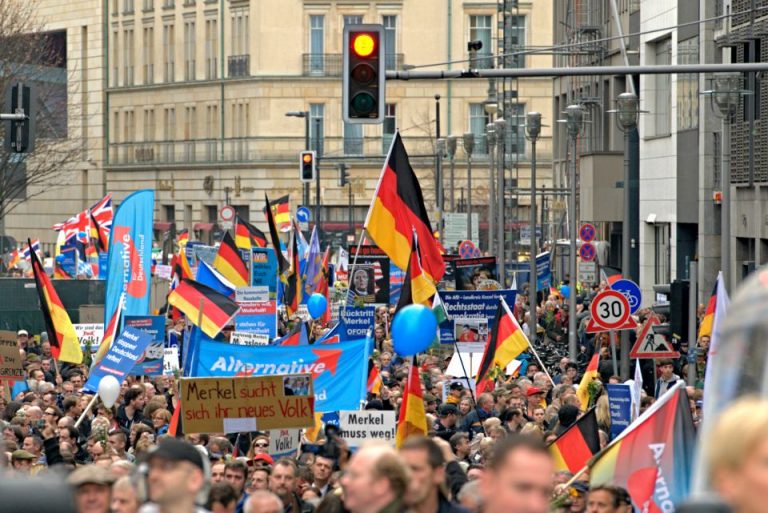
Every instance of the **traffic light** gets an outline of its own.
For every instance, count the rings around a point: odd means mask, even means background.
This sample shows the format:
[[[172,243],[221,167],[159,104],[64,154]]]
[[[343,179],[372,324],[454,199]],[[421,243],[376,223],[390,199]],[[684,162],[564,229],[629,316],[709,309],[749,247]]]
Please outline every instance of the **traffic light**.
[[[347,165],[343,163],[339,163],[338,166],[339,175],[338,178],[338,183],[339,187],[345,187],[349,182],[349,174]]]
[[[304,151],[300,153],[300,180],[303,182],[311,182],[315,180],[317,170],[316,169],[316,151]]]
[[[689,312],[689,280],[676,280],[671,284],[670,297],[670,314],[669,318],[672,335],[675,339],[684,340],[688,340]]]
[[[385,50],[383,46],[383,26],[375,24],[345,25],[343,37],[343,89],[342,108],[343,120],[348,123],[380,123],[384,121],[385,99]]]
[[[653,332],[670,337],[671,335],[670,323],[668,321],[671,309],[669,298],[670,298],[671,286],[670,284],[655,284],[653,287],[656,301],[652,304],[651,308],[654,313],[659,318],[660,324],[653,326]]]
[[[36,92],[34,88],[20,83],[16,83],[7,89],[3,110],[5,114],[16,114],[23,115],[24,119],[11,121],[5,133],[5,148],[9,151],[15,153],[29,153],[34,149],[35,129],[35,114],[33,110],[36,100]]]

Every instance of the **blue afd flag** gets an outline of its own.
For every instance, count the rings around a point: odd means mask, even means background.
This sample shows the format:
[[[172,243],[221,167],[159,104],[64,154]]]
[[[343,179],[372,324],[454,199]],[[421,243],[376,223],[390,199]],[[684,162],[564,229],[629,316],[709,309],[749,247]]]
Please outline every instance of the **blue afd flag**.
[[[214,342],[202,338],[195,347],[196,355],[193,359],[192,377],[258,376],[308,373],[312,375],[315,395],[315,411],[322,412],[357,409],[364,398],[368,367],[368,342],[363,339],[322,346],[245,346]]]
[[[154,190],[142,190],[129,195],[119,206],[114,216],[110,239],[109,253],[107,265],[107,279],[105,301],[105,327],[115,327],[121,297],[124,293],[123,315],[148,315],[150,307],[150,278],[153,231]],[[107,338],[113,331],[105,331]]]
[[[130,373],[136,364],[143,356],[146,349],[152,341],[152,336],[147,332],[131,327],[127,327],[115,340],[103,359],[91,369],[90,377],[83,386],[84,391],[96,394],[101,378],[109,374],[113,375],[121,384]]]

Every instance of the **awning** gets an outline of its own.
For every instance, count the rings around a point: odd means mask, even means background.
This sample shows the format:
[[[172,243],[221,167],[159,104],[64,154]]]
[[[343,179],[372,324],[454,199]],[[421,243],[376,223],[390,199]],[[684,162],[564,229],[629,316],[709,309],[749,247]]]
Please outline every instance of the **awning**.
[[[214,223],[195,223],[193,226],[193,230],[196,231],[210,231],[214,229],[215,225]]]
[[[164,232],[170,230],[171,226],[172,226],[173,222],[165,221],[155,221],[153,226],[154,230],[160,231]]]

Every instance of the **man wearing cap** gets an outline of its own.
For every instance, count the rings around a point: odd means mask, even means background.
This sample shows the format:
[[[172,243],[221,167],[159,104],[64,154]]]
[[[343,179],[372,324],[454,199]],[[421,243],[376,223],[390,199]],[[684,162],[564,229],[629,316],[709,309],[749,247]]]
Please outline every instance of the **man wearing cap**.
[[[585,513],[587,506],[587,499],[586,497],[589,490],[588,484],[582,481],[576,481],[571,486],[570,491],[571,503],[569,511],[571,513]]]
[[[452,382],[449,387],[448,394],[446,399],[446,403],[458,406],[461,400],[464,390],[464,386],[459,382]]]
[[[101,467],[94,465],[87,465],[78,468],[70,474],[67,480],[74,490],[75,505],[78,513],[109,513],[111,497],[111,487],[115,480],[114,475],[109,471]]]
[[[207,498],[200,495],[208,495],[201,492],[206,488],[207,480],[202,453],[189,443],[173,438],[166,437],[161,439],[157,447],[149,454],[147,478],[150,504],[143,507],[140,513],[180,513],[195,512],[202,513],[206,510],[195,506],[196,502],[202,503]]]
[[[456,432],[456,425],[458,417],[458,409],[456,405],[448,403],[441,405],[438,410],[438,418],[433,427],[435,431],[435,435],[448,442]]]
[[[527,406],[526,419],[529,421],[533,421],[533,413],[536,408],[546,408],[546,404],[544,401],[545,391],[535,386],[530,386],[526,392],[527,402]]]
[[[11,455],[11,460],[13,468],[17,472],[25,474],[30,474],[33,466],[37,459],[35,455],[25,450],[20,449],[14,451]]]
[[[23,349],[27,354],[33,353],[39,355],[40,353],[39,348],[33,344],[29,344],[29,334],[27,330],[22,329],[17,332],[17,344],[19,349]]]

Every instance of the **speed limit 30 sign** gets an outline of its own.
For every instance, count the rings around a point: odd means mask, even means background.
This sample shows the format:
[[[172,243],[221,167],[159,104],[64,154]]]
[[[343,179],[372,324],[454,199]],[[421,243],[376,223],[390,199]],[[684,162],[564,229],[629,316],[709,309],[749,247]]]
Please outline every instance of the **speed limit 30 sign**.
[[[598,294],[593,300],[590,307],[591,318],[587,327],[587,332],[592,333],[615,330],[633,329],[637,326],[630,314],[630,306],[626,297],[620,292],[608,289]]]

